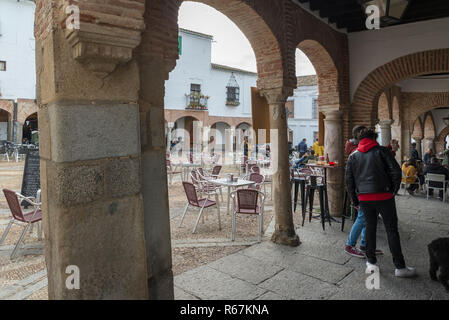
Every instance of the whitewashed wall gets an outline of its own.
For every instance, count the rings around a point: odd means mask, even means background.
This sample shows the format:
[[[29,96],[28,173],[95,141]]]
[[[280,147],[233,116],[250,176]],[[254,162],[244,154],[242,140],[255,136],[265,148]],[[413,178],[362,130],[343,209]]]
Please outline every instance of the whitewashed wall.
[[[6,61],[7,67],[6,72],[0,71],[0,89],[1,95],[0,99],[9,99],[18,100],[16,98],[35,99],[36,84],[35,67],[35,41],[33,33],[34,31],[34,15],[35,5],[33,1],[1,0],[0,3],[0,60]]]
[[[317,86],[303,86],[294,90],[294,95],[288,99],[290,100],[294,100],[294,118],[288,118],[288,126],[293,132],[293,145],[297,146],[302,139],[305,138],[308,146],[312,146],[313,142],[313,133],[318,131],[318,119],[313,119],[313,100],[318,98],[318,90]]]
[[[165,108],[173,110],[184,110],[186,106],[186,99],[185,95],[190,93],[190,85],[193,83],[201,85],[202,94],[210,96],[208,103],[209,116],[221,117],[251,117],[251,87],[257,87],[257,74],[240,71],[235,71],[211,65],[211,47],[212,37],[205,35],[198,35],[181,29],[179,35],[182,36],[182,52],[175,68],[169,75],[169,80],[166,81]],[[310,146],[313,142],[313,132],[318,130],[318,119],[312,119],[312,110],[313,100],[318,97],[318,86],[305,86],[296,89],[290,100],[294,100],[294,119],[288,119],[289,128],[293,130],[294,145],[298,144],[305,137]],[[226,106],[226,87],[231,76],[233,71],[240,90],[240,106]],[[218,124],[217,129],[220,133],[216,137],[216,146],[220,145],[224,142],[225,128],[224,124]],[[183,121],[178,121],[178,128],[183,128]],[[183,137],[182,133],[177,135]]]

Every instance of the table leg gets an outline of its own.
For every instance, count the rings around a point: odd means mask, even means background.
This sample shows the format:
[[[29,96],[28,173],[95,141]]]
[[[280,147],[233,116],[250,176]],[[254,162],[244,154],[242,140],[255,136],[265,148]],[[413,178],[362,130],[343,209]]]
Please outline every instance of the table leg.
[[[296,179],[294,179],[294,192],[295,190],[294,199],[294,212],[296,211],[297,205],[298,196],[299,186],[299,181]]]
[[[227,213],[229,216],[230,212],[230,198],[231,188],[232,187],[228,186],[228,190],[227,201]]]

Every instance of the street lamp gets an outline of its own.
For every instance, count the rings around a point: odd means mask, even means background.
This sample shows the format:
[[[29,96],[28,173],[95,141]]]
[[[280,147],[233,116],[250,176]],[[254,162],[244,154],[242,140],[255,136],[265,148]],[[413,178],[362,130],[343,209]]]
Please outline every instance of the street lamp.
[[[359,0],[361,4],[365,9],[370,5],[374,5],[378,7],[380,11],[380,18],[381,26],[387,26],[395,24],[401,21],[401,19],[406,9],[409,4],[409,0]]]

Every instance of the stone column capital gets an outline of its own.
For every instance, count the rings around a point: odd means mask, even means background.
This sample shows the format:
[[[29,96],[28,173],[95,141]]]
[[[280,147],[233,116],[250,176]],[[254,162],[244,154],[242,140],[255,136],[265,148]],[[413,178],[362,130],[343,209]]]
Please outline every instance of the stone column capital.
[[[323,111],[323,112],[325,116],[324,122],[334,121],[342,121],[343,117],[343,111],[334,109],[332,110],[327,110]]]
[[[392,127],[391,126],[394,122],[395,121],[391,119],[388,119],[384,120],[380,120],[378,123],[381,127],[388,128]]]
[[[289,96],[286,89],[282,88],[274,88],[272,89],[264,89],[260,91],[260,94],[265,97],[269,105],[280,104],[285,105]]]
[[[421,142],[422,141],[422,137],[418,137],[412,136],[413,139],[417,142]]]

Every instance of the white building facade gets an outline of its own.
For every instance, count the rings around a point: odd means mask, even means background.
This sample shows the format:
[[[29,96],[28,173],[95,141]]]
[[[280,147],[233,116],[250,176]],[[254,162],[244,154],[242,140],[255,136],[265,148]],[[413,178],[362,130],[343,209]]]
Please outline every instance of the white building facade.
[[[201,121],[202,126],[216,128],[215,144],[220,145],[224,144],[225,130],[235,128],[244,130],[250,127],[252,123],[251,88],[257,86],[257,74],[252,72],[221,65],[211,63],[211,45],[213,40],[212,36],[183,29],[180,29],[179,34],[180,55],[175,68],[170,74],[165,86],[165,115],[167,130],[180,129],[172,133],[171,139],[186,139],[186,133],[193,134],[193,121]],[[298,77],[299,86],[287,104],[291,113],[288,124],[293,133],[293,144],[297,145],[304,137],[311,143],[318,131],[318,107],[317,103],[318,91],[316,80],[316,76]],[[191,98],[199,95],[199,101]]]
[[[35,6],[34,1],[28,0],[1,0],[0,3],[0,140],[13,140],[17,142],[22,142],[22,131],[23,125],[29,116],[37,112],[37,106],[35,102],[36,94],[35,44],[34,33],[34,16]]]
[[[293,96],[288,99],[287,106],[289,115],[288,120],[288,126],[290,130],[289,140],[296,146],[305,138],[308,146],[312,146],[314,141],[318,138],[318,119],[319,115],[318,110],[318,93],[317,80],[316,76],[303,76],[298,78],[298,86],[294,91]]]

